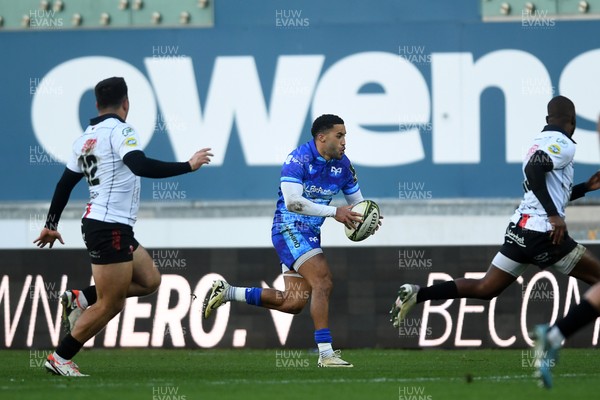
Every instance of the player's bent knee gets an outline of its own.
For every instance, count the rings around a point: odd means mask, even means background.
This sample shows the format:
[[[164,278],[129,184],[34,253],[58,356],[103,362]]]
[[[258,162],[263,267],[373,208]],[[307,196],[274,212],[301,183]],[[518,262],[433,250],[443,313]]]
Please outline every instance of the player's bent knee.
[[[160,274],[157,270],[155,273],[145,276],[141,282],[137,282],[144,290],[141,296],[151,295],[157,291],[161,283],[162,278]]]
[[[151,280],[149,284],[148,289],[150,290],[149,294],[151,294],[157,291],[161,283],[162,277],[158,272]]]
[[[118,298],[120,299],[105,300],[107,299],[98,300],[96,305],[100,310],[102,314],[111,316],[111,318],[115,316],[123,310],[126,302],[126,298]]]

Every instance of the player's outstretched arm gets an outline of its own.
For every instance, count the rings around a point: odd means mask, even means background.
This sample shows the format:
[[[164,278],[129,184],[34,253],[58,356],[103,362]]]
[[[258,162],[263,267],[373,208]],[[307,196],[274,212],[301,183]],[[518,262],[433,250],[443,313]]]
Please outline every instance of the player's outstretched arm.
[[[576,185],[572,187],[571,195],[569,200],[572,201],[585,196],[586,192],[594,191],[600,189],[600,171],[595,172],[587,181]]]
[[[203,148],[195,153],[190,159],[189,161],[192,171],[199,169],[202,165],[209,164],[211,160],[211,156],[215,155],[210,152],[211,148]]]
[[[61,234],[55,230],[51,230],[47,228],[43,228],[38,238],[34,239],[34,244],[40,248],[44,248],[48,243],[50,248],[52,248],[56,239],[58,239],[61,244],[64,244]]]
[[[600,189],[600,171],[598,171],[592,175],[585,184],[587,191],[594,191]]]
[[[201,166],[210,162],[210,157],[214,155],[210,152],[210,148],[205,148],[193,154],[188,162],[167,162],[149,158],[140,150],[130,151],[123,157],[123,161],[135,175],[148,178],[165,178],[180,175],[194,171],[200,168]]]
[[[60,234],[57,230],[59,220],[65,207],[68,202],[72,190],[85,174],[75,172],[66,167],[64,172],[56,186],[47,217],[45,225],[38,238],[35,239],[33,243],[42,248],[48,244],[51,249],[56,239],[65,244]]]

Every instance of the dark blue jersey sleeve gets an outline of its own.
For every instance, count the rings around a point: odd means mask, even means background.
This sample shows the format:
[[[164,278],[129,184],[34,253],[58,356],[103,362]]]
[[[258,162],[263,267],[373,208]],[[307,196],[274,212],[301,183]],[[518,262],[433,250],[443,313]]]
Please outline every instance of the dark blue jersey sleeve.
[[[356,192],[360,189],[356,172],[353,166],[349,160],[344,155],[344,159],[347,163],[348,179],[345,184],[342,188],[342,192],[346,195],[352,194]]]

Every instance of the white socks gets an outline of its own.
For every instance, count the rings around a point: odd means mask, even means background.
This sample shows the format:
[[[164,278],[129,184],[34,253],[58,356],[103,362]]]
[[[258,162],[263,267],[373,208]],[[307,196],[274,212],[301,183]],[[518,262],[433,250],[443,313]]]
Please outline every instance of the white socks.
[[[67,360],[59,356],[55,351],[53,354],[54,359],[60,364],[64,364],[68,362],[70,360]]]
[[[87,299],[84,294],[82,290],[79,290],[78,293],[80,293],[76,297],[77,302],[78,302],[82,309],[86,309],[88,307],[88,303]]]
[[[317,343],[320,355],[323,358],[333,355],[334,351],[333,351],[331,343]]]
[[[228,301],[234,300],[240,302],[246,302],[246,298],[245,294],[247,289],[250,289],[245,287],[240,287],[230,286],[227,290],[224,296],[225,300]]]
[[[548,331],[547,336],[547,338],[549,343],[552,347],[553,348],[560,348],[562,344],[562,343],[565,339],[559,328],[555,326],[554,326]]]

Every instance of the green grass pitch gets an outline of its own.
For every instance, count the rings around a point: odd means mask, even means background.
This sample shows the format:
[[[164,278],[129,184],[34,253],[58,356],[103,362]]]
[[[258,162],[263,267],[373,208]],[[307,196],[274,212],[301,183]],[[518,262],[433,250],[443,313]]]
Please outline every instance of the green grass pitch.
[[[402,400],[489,399],[597,399],[600,379],[600,361],[597,349],[563,349],[554,372],[555,388],[548,390],[538,387],[532,376],[531,362],[532,350],[428,350],[352,349],[344,351],[343,357],[356,365],[350,369],[324,369],[316,367],[316,355],[313,351],[284,349],[260,350],[206,350],[119,349],[115,350],[85,350],[75,358],[82,372],[92,376],[84,378],[67,378],[50,375],[42,367],[46,350],[4,350],[0,352],[0,399],[92,399],[129,400],[262,399],[379,399]]]

